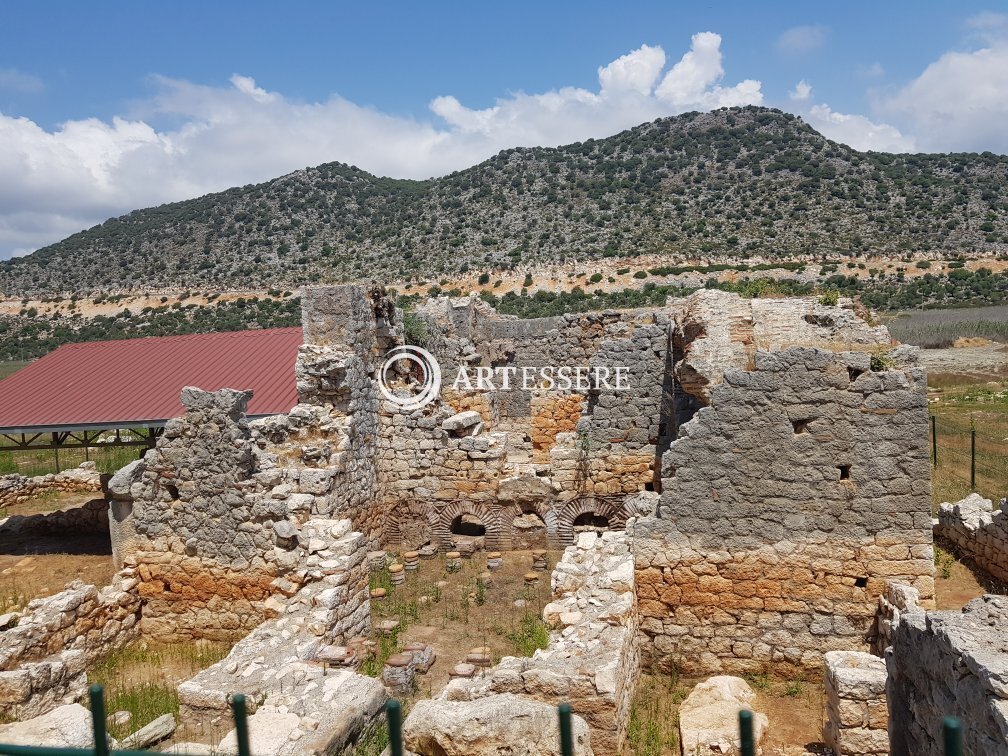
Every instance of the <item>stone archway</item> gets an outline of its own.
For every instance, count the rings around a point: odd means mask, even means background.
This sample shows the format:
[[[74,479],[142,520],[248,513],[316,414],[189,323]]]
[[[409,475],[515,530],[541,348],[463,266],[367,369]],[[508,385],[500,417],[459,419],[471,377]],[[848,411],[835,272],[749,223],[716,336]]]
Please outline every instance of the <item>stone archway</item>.
[[[505,547],[502,541],[502,531],[499,513],[493,511],[485,505],[477,502],[454,501],[437,507],[435,514],[434,535],[443,548],[450,546],[454,543],[457,537],[453,530],[453,524],[460,518],[466,515],[470,515],[479,521],[485,529],[484,535],[479,537],[483,538],[483,546],[489,550],[499,550]],[[461,535],[468,538],[472,536]]]
[[[581,518],[586,521],[600,522],[604,519],[607,523],[609,530],[624,530],[628,517],[624,496],[617,497],[585,497],[573,500],[563,505],[559,511],[557,534],[562,546],[574,542],[575,532],[575,522]]]
[[[388,543],[404,550],[415,550],[436,539],[436,523],[433,518],[430,505],[425,502],[412,501],[395,507],[390,514],[392,522],[387,531],[389,535]]]

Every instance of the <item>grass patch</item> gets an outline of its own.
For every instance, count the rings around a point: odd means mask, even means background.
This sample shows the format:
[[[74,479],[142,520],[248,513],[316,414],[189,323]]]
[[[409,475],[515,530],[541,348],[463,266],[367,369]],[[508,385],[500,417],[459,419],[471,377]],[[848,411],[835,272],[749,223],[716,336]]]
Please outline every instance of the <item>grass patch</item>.
[[[531,657],[536,650],[544,649],[548,646],[550,634],[548,627],[542,619],[527,612],[512,629],[506,629],[500,626],[494,626],[494,632],[510,641],[514,645],[515,656],[522,657]]]
[[[66,447],[59,450],[59,470],[71,469],[88,460],[95,462],[97,469],[104,473],[113,473],[138,458],[146,450],[142,447],[110,447],[93,448],[86,450],[82,447]],[[0,475],[16,473],[29,477],[44,475],[56,472],[54,452],[50,450],[37,451],[10,451],[0,452]]]
[[[1,380],[13,374],[18,370],[30,363],[26,361],[0,361],[0,380]]]
[[[155,645],[141,642],[110,653],[87,671],[89,680],[103,685],[105,689],[106,710],[109,715],[120,710],[129,711],[132,720],[125,726],[110,725],[109,730],[113,737],[121,739],[166,713],[171,713],[178,719],[179,705],[177,690],[178,684],[224,658],[231,648],[228,644],[201,642]]]
[[[688,693],[688,688],[681,683],[677,666],[673,666],[669,675],[643,674],[639,680],[631,707],[627,733],[627,742],[634,756],[660,756],[671,753],[679,754],[679,705]]]
[[[944,579],[949,579],[951,576],[952,568],[955,562],[954,556],[940,547],[936,545],[934,549],[934,559],[937,571],[939,576]]]

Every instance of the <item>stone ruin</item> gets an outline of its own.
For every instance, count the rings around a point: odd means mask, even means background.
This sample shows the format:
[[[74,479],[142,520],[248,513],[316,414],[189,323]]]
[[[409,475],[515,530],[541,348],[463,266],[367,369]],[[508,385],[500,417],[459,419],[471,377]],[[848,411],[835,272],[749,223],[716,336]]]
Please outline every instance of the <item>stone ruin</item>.
[[[402,315],[381,289],[349,285],[305,290],[303,297],[304,342],[295,369],[299,403],[289,414],[247,421],[247,391],[184,389],[185,415],[170,421],[156,446],[107,484],[119,612],[102,612],[102,597],[85,599],[95,632],[124,644],[134,635],[165,640],[242,638],[225,659],[179,687],[185,716],[225,727],[229,693],[249,694],[253,737],[270,753],[335,753],[365,730],[389,695],[381,683],[346,666],[333,675],[326,660],[345,661],[353,642],[371,630],[366,554],[377,549],[455,551],[566,548],[552,578],[554,597],[543,616],[552,629],[549,645],[529,659],[506,658],[477,680],[456,680],[432,700],[417,702],[406,724],[407,747],[418,753],[483,753],[515,733],[487,711],[519,711],[551,732],[523,738],[555,752],[553,706],[573,702],[580,753],[614,753],[623,746],[638,670],[678,668],[690,675],[737,674],[772,668],[832,679],[830,728],[834,742],[863,742],[875,750],[838,749],[844,753],[877,753],[884,729],[895,742],[922,743],[911,731],[928,690],[899,676],[918,645],[935,642],[934,589],[926,382],[914,348],[893,347],[885,328],[866,323],[849,304],[827,306],[814,299],[755,299],[707,289],[654,309],[577,314],[525,320],[500,315],[476,297],[430,300],[411,314],[411,335],[436,357],[445,380],[439,399],[411,412],[383,396],[380,384],[386,352],[405,341]],[[10,655],[0,671],[0,708],[21,719],[80,696],[82,674],[48,692],[12,681],[32,664],[60,662],[69,640],[54,635]],[[883,725],[877,685],[843,687],[853,654],[887,650],[889,698]],[[626,366],[626,386],[548,386],[541,368]],[[531,368],[533,384],[468,386],[456,376],[481,369],[516,376]],[[393,390],[408,394],[415,374],[395,364]],[[978,671],[974,686],[997,698],[1005,690]],[[993,617],[998,603],[962,614],[970,621]],[[76,622],[82,610],[66,608],[58,625]],[[721,687],[743,702],[749,699],[726,678]],[[0,651],[16,644],[10,630],[0,633]],[[949,667],[928,673],[948,686]],[[31,623],[41,607],[29,607],[21,621]]]

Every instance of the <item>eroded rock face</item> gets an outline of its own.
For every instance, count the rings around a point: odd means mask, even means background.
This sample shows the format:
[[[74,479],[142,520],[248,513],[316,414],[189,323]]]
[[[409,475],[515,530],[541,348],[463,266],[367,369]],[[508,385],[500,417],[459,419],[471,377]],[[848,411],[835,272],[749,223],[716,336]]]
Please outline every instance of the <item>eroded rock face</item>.
[[[680,706],[679,710],[681,742],[683,753],[693,755],[734,753],[740,746],[739,711],[743,709],[751,711],[756,695],[745,681],[740,678],[731,676],[716,676],[696,685]],[[758,745],[765,736],[769,720],[765,714],[754,712],[753,719],[754,742]]]
[[[421,756],[560,756],[558,717],[555,706],[508,694],[497,694],[469,701],[423,700],[415,703],[404,724],[404,743],[406,748]],[[572,725],[575,755],[586,756],[593,754],[588,726],[579,716],[572,716]]]

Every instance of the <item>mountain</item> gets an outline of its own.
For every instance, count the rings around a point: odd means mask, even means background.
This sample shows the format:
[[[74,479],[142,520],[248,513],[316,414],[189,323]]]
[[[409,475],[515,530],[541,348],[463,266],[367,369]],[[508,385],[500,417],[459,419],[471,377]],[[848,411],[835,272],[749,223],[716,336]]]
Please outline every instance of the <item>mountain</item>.
[[[331,163],[291,173],[275,180],[129,213],[20,258],[0,263],[0,290],[10,295],[126,290],[149,287],[263,287],[354,278],[429,278],[444,274],[620,255],[659,254],[671,259],[824,256],[900,255],[910,252],[985,254],[1008,251],[1008,157],[990,154],[906,155],[860,152],[825,138],[795,116],[767,108],[745,107],[659,119],[607,138],[552,148],[513,148],[469,169],[424,182],[379,178],[350,165]]]

